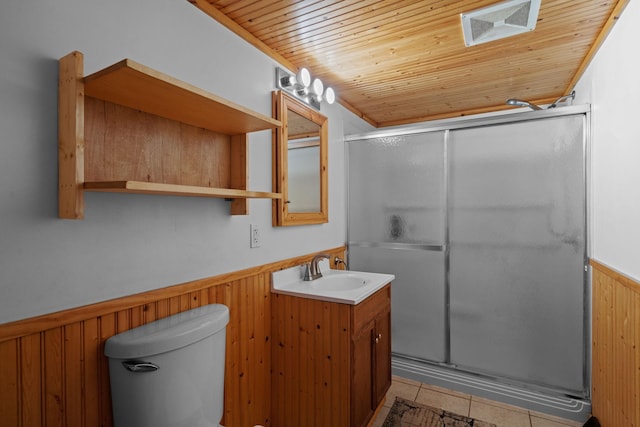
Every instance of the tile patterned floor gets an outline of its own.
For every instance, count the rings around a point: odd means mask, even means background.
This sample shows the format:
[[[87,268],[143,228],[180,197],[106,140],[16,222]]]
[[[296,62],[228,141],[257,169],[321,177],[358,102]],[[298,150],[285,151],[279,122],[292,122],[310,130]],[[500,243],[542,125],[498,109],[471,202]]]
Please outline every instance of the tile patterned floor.
[[[563,419],[467,394],[417,382],[412,380],[394,376],[391,388],[387,394],[385,405],[371,427],[381,427],[396,396],[456,413],[496,424],[497,427],[582,427],[581,423]]]

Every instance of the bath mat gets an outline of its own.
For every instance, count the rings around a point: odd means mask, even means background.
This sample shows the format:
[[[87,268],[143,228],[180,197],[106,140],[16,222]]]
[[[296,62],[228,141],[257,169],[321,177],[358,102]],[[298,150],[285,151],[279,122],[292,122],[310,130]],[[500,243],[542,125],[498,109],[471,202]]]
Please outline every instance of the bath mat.
[[[495,427],[497,425],[455,414],[450,412],[424,405],[398,397],[396,397],[395,401],[388,414],[382,426],[383,427]]]

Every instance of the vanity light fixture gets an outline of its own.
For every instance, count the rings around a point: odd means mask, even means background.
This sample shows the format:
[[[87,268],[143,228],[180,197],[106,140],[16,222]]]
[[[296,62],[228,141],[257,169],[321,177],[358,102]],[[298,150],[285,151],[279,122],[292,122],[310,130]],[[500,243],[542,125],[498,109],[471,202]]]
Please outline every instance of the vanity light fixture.
[[[312,81],[310,73],[306,68],[301,68],[296,75],[278,67],[276,67],[276,87],[283,90],[291,95],[316,109],[320,110],[320,103],[324,100],[329,104],[333,104],[336,98],[335,93],[331,88],[324,88],[324,84],[320,79],[316,78]]]

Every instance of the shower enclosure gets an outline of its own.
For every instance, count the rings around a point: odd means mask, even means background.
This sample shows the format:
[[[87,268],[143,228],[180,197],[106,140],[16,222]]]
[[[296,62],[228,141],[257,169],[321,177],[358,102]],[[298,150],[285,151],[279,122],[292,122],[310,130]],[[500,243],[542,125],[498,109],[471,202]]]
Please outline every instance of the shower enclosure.
[[[348,240],[350,269],[392,273],[397,275],[392,287],[392,347],[395,371],[401,365],[414,374],[429,372],[435,367],[443,371],[438,378],[452,377],[458,385],[462,374],[470,378],[468,388],[494,388],[494,394],[501,383],[511,389],[585,400],[589,398],[587,304],[588,279],[586,211],[588,108],[566,107],[558,109],[505,115],[477,120],[458,120],[388,132],[347,138],[348,190]]]

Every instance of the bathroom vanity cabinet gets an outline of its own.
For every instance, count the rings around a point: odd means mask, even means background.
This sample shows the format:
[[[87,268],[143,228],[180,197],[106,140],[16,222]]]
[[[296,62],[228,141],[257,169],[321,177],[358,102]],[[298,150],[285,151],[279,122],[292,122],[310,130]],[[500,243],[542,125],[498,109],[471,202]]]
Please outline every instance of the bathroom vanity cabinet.
[[[390,294],[390,283],[357,305],[346,304],[281,294],[272,294],[272,425],[284,427],[312,426],[361,427],[367,426],[380,406],[391,383]]]
[[[247,198],[280,199],[281,193],[248,191],[248,133],[279,128],[282,122],[255,112],[129,59],[124,60],[84,77],[82,52],[73,52],[59,60],[59,214],[60,218],[81,219],[84,214],[84,192],[88,191],[225,198],[231,201],[231,215],[248,214]]]
[[[387,286],[363,302],[353,307],[352,358],[353,362],[351,380],[351,426],[356,427],[366,426],[378,407],[383,401],[386,393],[391,384],[390,293],[390,285]]]

